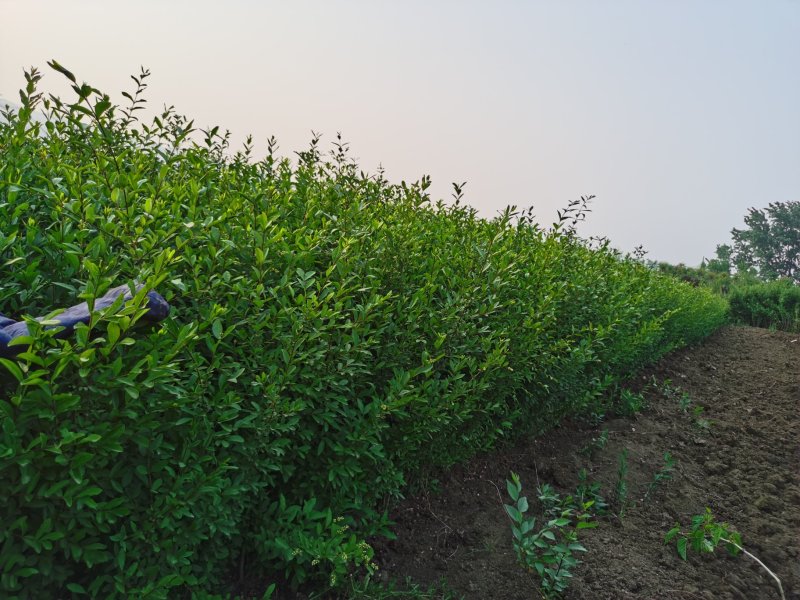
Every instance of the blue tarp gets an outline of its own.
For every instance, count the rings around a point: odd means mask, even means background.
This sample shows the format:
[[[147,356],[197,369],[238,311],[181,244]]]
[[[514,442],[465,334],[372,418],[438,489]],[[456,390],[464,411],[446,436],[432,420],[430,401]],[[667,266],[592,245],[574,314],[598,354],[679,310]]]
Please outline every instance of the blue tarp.
[[[13,357],[25,349],[25,344],[10,346],[8,344],[15,338],[29,334],[27,324],[23,321],[15,321],[0,313],[0,357],[5,358]],[[88,324],[91,317],[87,303],[85,302],[66,309],[51,319],[58,323],[47,328],[64,327],[54,337],[65,338],[72,334],[75,326],[79,323]],[[156,322],[164,320],[168,316],[170,309],[169,305],[163,297],[154,291],[150,291],[147,295],[147,312],[143,318],[148,322]],[[125,302],[133,298],[129,285],[123,285],[110,290],[103,296],[95,300],[94,307],[95,311],[108,307],[122,294]],[[141,289],[140,285],[137,290]]]

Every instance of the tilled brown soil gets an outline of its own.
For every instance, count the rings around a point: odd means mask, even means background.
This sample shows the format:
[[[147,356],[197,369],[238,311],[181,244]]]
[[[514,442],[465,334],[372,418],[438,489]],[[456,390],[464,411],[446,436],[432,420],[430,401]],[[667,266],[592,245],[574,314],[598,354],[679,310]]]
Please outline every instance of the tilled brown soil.
[[[565,598],[594,600],[638,598],[751,600],[779,598],[777,587],[759,566],[745,556],[729,557],[721,547],[714,555],[690,553],[686,563],[677,556],[674,545],[663,544],[664,534],[677,520],[684,524],[709,506],[718,520],[732,524],[742,535],[744,546],[780,576],[788,599],[800,600],[800,342],[797,335],[743,327],[727,327],[701,345],[671,354],[629,385],[637,390],[654,376],[659,383],[667,379],[689,395],[692,404],[684,412],[676,398],[650,386],[645,393],[649,406],[634,418],[614,419],[593,427],[571,422],[536,440],[473,461],[441,476],[434,492],[405,500],[392,514],[398,540],[376,544],[382,576],[402,580],[408,576],[424,586],[444,579],[450,588],[468,599],[530,600],[539,597],[537,581],[517,564],[511,542],[510,525],[501,503],[507,500],[504,483],[512,470],[519,473],[528,499],[535,498],[537,483],[551,483],[562,495],[576,490],[578,470],[586,468],[590,481],[600,481],[605,498],[613,497],[620,453],[627,448],[630,505],[622,519],[601,516],[598,528],[580,531],[586,550]],[[678,461],[671,481],[664,482],[645,502],[644,493],[667,451]],[[607,446],[590,454],[580,452],[606,428],[609,432]],[[695,406],[705,407],[700,417],[711,422],[707,428],[697,424]]]

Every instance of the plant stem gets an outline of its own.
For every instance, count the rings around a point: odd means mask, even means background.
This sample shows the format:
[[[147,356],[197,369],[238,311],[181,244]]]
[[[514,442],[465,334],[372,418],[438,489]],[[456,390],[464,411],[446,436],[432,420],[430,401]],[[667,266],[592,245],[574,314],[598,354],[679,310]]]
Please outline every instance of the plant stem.
[[[747,556],[756,562],[774,579],[777,584],[779,591],[782,600],[786,600],[782,585],[780,580],[775,573],[771,570],[758,558],[736,543],[725,538],[720,538],[720,541],[731,544]]]

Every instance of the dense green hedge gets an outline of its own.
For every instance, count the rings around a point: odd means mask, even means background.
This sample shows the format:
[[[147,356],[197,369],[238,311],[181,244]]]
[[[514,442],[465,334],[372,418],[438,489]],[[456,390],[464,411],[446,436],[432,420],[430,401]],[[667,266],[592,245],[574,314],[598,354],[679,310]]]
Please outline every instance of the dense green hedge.
[[[772,327],[788,331],[800,331],[800,288],[789,280],[780,280],[770,282],[736,286],[732,287],[728,297],[732,319],[739,323],[766,328]]]
[[[493,221],[478,219],[472,209],[429,202],[426,181],[397,185],[360,173],[340,143],[323,155],[316,141],[292,163],[276,157],[272,141],[267,159],[251,161],[249,148],[232,156],[217,129],[190,135],[191,123],[168,110],[147,126],[134,121],[137,93],[128,109],[116,107],[92,88],[75,84],[76,102],[39,104],[33,72],[21,112],[0,125],[0,312],[13,316],[45,314],[125,282],[141,281],[165,294],[175,312],[156,329],[134,328],[141,300],[122,311],[105,311],[71,341],[59,341],[32,324],[32,350],[0,365],[0,596],[39,598],[86,590],[92,597],[160,597],[186,591],[224,589],[225,574],[241,569],[274,580],[336,585],[356,567],[369,568],[371,551],[364,537],[386,529],[381,506],[424,470],[449,465],[506,439],[551,427],[567,414],[589,409],[600,392],[673,348],[702,339],[724,321],[725,303],[707,291],[674,281],[604,247],[591,249],[565,225],[549,232],[509,212]],[[43,125],[30,119],[34,105],[46,113]]]

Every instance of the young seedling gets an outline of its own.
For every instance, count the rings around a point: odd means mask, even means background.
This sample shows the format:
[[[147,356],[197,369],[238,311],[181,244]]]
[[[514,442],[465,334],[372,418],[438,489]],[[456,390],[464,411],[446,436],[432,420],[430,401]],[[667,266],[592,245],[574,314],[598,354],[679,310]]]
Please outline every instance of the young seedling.
[[[640,412],[645,406],[646,402],[643,393],[635,393],[630,390],[624,389],[620,392],[619,407],[619,414],[627,416],[633,416]]]
[[[653,377],[652,382],[653,387],[659,390],[665,398],[671,398],[675,396],[678,392],[678,388],[672,386],[671,379],[665,378],[659,385],[654,375]]]
[[[683,392],[678,400],[680,408],[684,413],[688,411],[688,409],[691,404],[691,398],[687,392]]]
[[[608,504],[600,493],[600,484],[597,482],[589,483],[587,469],[581,469],[578,474],[579,483],[577,487],[575,497],[579,504],[584,505],[591,502],[592,509],[595,515],[599,516],[608,513]]]
[[[595,437],[580,450],[580,453],[589,456],[593,455],[597,451],[604,449],[608,441],[609,433],[607,429],[603,429],[599,435]]]
[[[580,563],[573,553],[587,551],[577,540],[577,530],[596,526],[596,523],[590,522],[591,514],[587,511],[593,506],[591,502],[582,504],[578,510],[573,506],[566,506],[574,501],[570,495],[563,500],[546,484],[539,489],[539,497],[545,507],[546,513],[552,516],[537,531],[536,518],[525,516],[529,509],[527,498],[522,495],[522,486],[518,474],[511,472],[511,479],[507,481],[507,490],[513,504],[504,504],[505,510],[512,522],[512,540],[519,563],[528,571],[537,575],[540,580],[540,591],[545,598],[554,598],[567,589],[574,567]]]
[[[672,386],[671,380],[665,378],[660,387],[660,391],[665,398],[671,400],[677,399],[681,411],[685,413],[688,409],[692,402],[690,395],[676,386]]]
[[[754,561],[774,579],[778,587],[781,599],[785,600],[785,596],[780,579],[758,558],[743,548],[740,534],[734,530],[727,523],[717,522],[710,509],[706,508],[705,513],[692,518],[690,530],[686,532],[682,531],[681,524],[676,522],[674,527],[667,532],[664,539],[665,545],[675,539],[677,552],[683,560],[687,560],[687,552],[689,547],[700,553],[713,553],[720,544],[724,544],[729,553],[735,556],[741,552]]]
[[[617,508],[617,515],[622,521],[627,504],[627,494],[628,490],[627,481],[627,474],[628,468],[627,461],[628,453],[627,448],[624,448],[620,454],[618,463],[617,482],[615,488],[615,501]]]
[[[543,514],[548,517],[555,517],[559,510],[562,500],[560,496],[549,483],[543,483],[537,490],[537,496],[542,506]]]
[[[711,421],[707,419],[702,417],[704,407],[700,406],[695,406],[693,410],[693,415],[694,423],[698,428],[702,429],[709,430],[711,426]]]
[[[672,479],[672,471],[674,470],[676,462],[669,452],[665,452],[663,456],[664,460],[664,463],[660,469],[654,474],[653,479],[649,484],[644,497],[646,501],[649,497],[661,483],[668,481]]]

